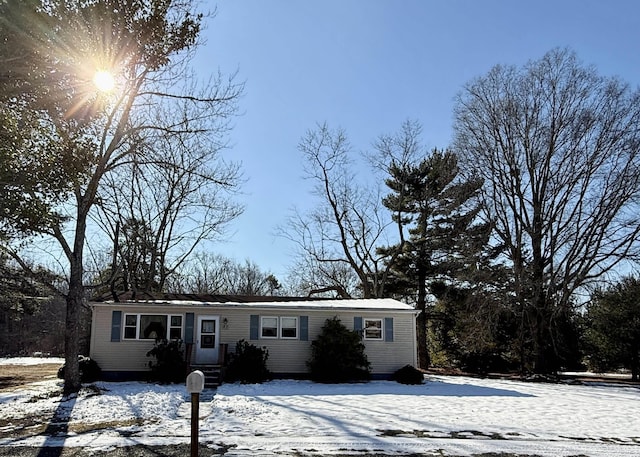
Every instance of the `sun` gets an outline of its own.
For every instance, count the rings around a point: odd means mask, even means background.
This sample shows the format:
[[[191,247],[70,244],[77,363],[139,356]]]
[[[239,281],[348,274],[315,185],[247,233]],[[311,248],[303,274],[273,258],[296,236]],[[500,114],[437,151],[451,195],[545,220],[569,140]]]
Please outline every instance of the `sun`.
[[[109,71],[105,70],[97,70],[93,78],[93,82],[97,89],[102,92],[109,92],[113,90],[115,86],[115,80],[113,76]]]

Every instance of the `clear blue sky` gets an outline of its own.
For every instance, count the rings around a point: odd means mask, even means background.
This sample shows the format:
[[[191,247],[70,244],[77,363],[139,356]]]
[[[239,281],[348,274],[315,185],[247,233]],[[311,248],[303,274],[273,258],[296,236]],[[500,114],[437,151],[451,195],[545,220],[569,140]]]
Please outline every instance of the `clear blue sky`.
[[[422,122],[426,147],[448,147],[452,134],[452,99],[466,81],[486,73],[494,64],[521,64],[540,57],[554,47],[571,47],[583,62],[595,65],[602,75],[616,75],[636,87],[640,84],[640,0],[439,0],[312,0],[298,1],[272,0],[227,0],[217,3],[217,17],[207,21],[206,45],[199,49],[195,68],[202,78],[219,69],[226,74],[238,70],[240,80],[246,81],[246,92],[239,105],[243,114],[235,120],[228,157],[241,162],[247,181],[240,199],[247,211],[231,225],[229,242],[212,244],[209,249],[240,261],[250,259],[282,279],[291,260],[292,244],[274,235],[277,225],[284,225],[291,208],[310,206],[309,182],[302,180],[302,162],[296,146],[305,132],[321,121],[346,130],[356,151],[368,149],[379,134],[396,132],[405,119],[414,119]]]

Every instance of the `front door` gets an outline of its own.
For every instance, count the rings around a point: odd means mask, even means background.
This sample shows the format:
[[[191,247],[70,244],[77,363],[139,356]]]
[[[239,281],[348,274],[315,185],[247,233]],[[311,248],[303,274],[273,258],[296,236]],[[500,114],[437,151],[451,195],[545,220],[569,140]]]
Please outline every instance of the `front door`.
[[[198,316],[198,321],[196,339],[196,363],[201,364],[218,364],[219,347],[219,335],[218,331],[219,321],[219,316]]]

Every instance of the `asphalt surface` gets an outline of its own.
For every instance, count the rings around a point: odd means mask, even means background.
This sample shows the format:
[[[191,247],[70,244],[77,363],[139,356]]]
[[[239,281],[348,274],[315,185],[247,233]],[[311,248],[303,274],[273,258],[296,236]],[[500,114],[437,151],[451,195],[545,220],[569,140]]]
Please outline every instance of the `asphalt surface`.
[[[29,447],[0,447],[0,456],[5,457],[190,457],[190,445],[160,446],[148,446],[138,445],[133,447],[123,447],[108,451],[95,452],[95,450],[79,448],[55,448],[47,447],[43,448]],[[201,448],[197,457],[208,457],[226,455],[228,450],[220,449],[216,450],[212,449]],[[537,457],[534,455],[524,455],[508,453],[485,453],[476,455],[472,457]],[[400,454],[362,454],[340,455],[332,454],[331,457],[373,457],[400,457]],[[442,454],[407,454],[403,457],[436,457]],[[291,457],[303,457],[307,454],[291,453]],[[309,457],[321,457],[321,454],[308,454]],[[279,453],[277,457],[287,457],[287,455]],[[266,456],[261,453],[261,457]]]
[[[117,457],[190,457],[190,445],[160,446],[148,446],[138,445],[134,447],[122,447],[109,451],[104,451],[96,452],[95,450],[80,448],[63,448],[45,447],[41,448],[33,447],[0,447],[0,456],[7,457]],[[204,448],[199,450],[199,457],[208,457],[222,454],[218,451]]]

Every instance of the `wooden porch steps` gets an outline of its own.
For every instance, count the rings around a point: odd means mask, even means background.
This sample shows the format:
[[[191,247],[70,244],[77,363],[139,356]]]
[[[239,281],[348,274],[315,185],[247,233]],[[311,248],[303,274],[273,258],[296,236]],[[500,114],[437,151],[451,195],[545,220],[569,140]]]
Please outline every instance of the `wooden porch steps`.
[[[205,380],[205,389],[213,389],[221,385],[222,381],[222,365],[200,364],[191,364],[191,371],[200,370],[204,374]]]

